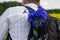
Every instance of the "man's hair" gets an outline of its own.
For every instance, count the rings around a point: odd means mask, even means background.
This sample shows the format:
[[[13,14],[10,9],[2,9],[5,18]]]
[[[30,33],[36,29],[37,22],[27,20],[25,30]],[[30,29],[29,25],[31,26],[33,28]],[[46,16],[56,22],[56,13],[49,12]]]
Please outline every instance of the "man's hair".
[[[29,3],[38,2],[40,2],[40,0],[28,0]]]

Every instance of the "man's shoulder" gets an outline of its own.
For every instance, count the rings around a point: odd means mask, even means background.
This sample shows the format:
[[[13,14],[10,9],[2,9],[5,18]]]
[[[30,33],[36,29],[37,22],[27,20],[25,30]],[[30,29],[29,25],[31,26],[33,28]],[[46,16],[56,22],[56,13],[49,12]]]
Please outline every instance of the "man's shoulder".
[[[27,8],[26,8],[23,6],[14,6],[16,7],[11,7],[7,8],[1,16],[2,18],[2,16],[5,17],[5,16],[9,18],[10,17],[17,15],[23,15],[24,11],[25,11],[25,9],[27,14],[28,12]]]
[[[10,7],[6,9],[12,11],[18,10],[22,10],[27,9],[23,6],[16,6],[14,7]]]
[[[16,7],[11,7],[6,10],[9,10],[9,14],[12,15],[18,15],[16,14],[20,15],[24,13],[25,10],[27,14],[28,13],[28,9],[26,7],[22,6],[14,6]]]

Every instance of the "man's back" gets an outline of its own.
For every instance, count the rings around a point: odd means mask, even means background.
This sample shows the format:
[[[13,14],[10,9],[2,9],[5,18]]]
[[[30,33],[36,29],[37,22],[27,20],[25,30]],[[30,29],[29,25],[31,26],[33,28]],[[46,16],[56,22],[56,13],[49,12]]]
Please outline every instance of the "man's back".
[[[27,19],[28,17],[28,12],[26,8],[21,6],[22,7],[18,6],[16,7],[12,7],[7,9],[3,14],[0,19],[0,33],[1,31],[0,36],[0,40],[3,40],[3,38],[8,30],[9,28],[9,33],[12,39],[13,40],[27,40],[27,37],[30,29],[29,24]]]

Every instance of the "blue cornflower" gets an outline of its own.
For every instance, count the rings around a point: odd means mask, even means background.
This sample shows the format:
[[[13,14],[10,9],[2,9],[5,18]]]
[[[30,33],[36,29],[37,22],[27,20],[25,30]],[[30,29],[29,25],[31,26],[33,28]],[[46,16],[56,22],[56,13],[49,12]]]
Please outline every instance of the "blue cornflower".
[[[38,10],[37,11],[33,10],[29,10],[28,20],[29,22],[32,21],[32,25],[34,26],[38,25],[39,26],[43,26],[43,24],[42,23],[40,24],[37,23],[37,21],[35,21],[36,19],[40,20],[40,22],[46,22],[47,16],[47,12],[40,6],[38,6]]]

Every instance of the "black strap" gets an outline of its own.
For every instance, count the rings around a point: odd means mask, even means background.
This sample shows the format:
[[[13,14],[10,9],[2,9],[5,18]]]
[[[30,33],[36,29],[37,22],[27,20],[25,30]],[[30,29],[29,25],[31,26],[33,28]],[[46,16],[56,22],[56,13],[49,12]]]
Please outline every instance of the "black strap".
[[[35,10],[27,6],[23,6],[29,10]]]
[[[9,30],[7,36],[6,40],[12,40],[11,35],[10,37]]]
[[[9,34],[8,32],[6,40],[9,40]]]

